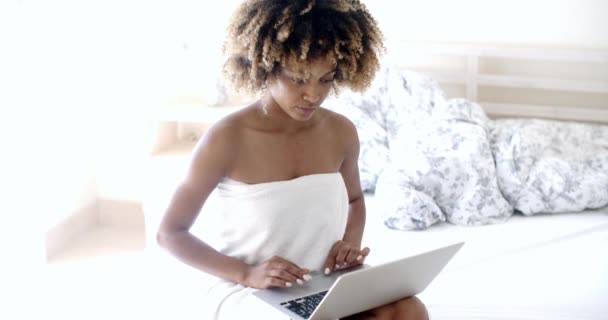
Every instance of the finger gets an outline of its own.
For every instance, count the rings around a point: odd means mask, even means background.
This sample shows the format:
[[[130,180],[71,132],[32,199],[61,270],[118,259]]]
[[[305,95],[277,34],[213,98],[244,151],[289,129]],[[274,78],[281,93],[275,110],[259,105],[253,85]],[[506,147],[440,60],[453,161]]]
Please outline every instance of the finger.
[[[363,257],[367,257],[368,256],[370,252],[370,248],[368,247],[366,247],[361,250],[361,254]]]
[[[347,264],[345,260],[350,250],[350,246],[347,246],[345,245],[341,247],[336,256],[335,262],[336,266],[336,268],[341,268],[346,266]]]
[[[351,265],[358,262],[357,258],[360,256],[362,256],[360,251],[356,249],[352,248],[351,248],[347,255],[345,259],[345,262],[349,265]]]
[[[265,288],[276,287],[290,287],[294,284],[291,282],[285,281],[285,280],[274,277],[266,277],[265,280],[265,284],[266,282]]]
[[[359,264],[363,264],[366,258],[369,255],[370,251],[370,250],[367,246],[360,251],[360,255],[356,258],[357,263]]]
[[[324,265],[324,269],[323,271],[326,275],[330,273],[334,270],[335,262],[335,256],[331,254],[329,254]]]
[[[340,249],[345,243],[345,242],[341,240],[337,240],[332,247],[329,253],[331,255],[335,257]]]
[[[291,281],[295,281],[300,284],[305,279],[304,275],[308,273],[305,269],[301,268],[294,263],[288,260],[283,258],[277,257],[273,265],[272,269],[281,270],[286,272],[296,279],[291,279]],[[299,279],[300,281],[295,280]]]
[[[336,263],[336,256],[340,248],[343,244],[343,241],[340,240],[335,243],[334,244],[330,250],[327,257],[325,264],[324,272],[326,275],[334,271]]]
[[[303,281],[291,273],[286,271],[287,270],[276,269],[275,269],[268,271],[267,276],[273,277],[284,281],[293,284],[297,283],[298,284],[303,284]]]
[[[302,268],[302,269],[304,273],[303,277],[302,277],[304,281],[308,281],[312,280],[312,277],[310,273],[311,273],[310,269],[306,268]]]
[[[367,246],[365,248],[361,250],[357,250],[353,248],[351,248],[345,260],[348,264],[349,265],[354,265],[363,264],[364,261],[366,256],[369,255],[370,250]]]
[[[292,270],[296,270],[298,271],[294,273],[304,272],[303,269],[298,266],[294,263],[288,260],[281,257],[276,257],[276,256],[272,258],[271,266],[275,269],[287,270],[287,269]]]

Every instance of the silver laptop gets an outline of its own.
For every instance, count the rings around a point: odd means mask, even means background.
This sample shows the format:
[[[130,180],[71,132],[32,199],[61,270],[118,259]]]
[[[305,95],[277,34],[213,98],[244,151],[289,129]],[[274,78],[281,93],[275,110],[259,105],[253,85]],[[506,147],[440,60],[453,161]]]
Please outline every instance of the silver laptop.
[[[340,318],[367,310],[408,297],[418,294],[424,290],[465,243],[461,242],[455,244],[383,264],[374,266],[363,265],[334,272],[327,276],[316,272],[312,273],[313,279],[300,286],[295,286],[288,288],[275,288],[257,291],[252,294],[294,319],[326,320]]]

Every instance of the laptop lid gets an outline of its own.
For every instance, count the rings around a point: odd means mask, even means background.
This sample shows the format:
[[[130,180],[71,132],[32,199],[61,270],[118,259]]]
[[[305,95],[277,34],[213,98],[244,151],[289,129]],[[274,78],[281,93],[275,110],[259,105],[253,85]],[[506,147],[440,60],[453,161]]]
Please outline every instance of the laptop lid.
[[[464,243],[462,242],[375,266],[352,271],[341,275],[335,282],[311,316],[309,320],[336,319],[374,308],[392,302],[421,293],[443,269]]]
[[[334,272],[330,276],[321,275],[317,273],[313,274],[313,279],[304,286],[296,286],[289,288],[274,288],[253,292],[255,296],[294,319],[305,319],[282,305],[284,302],[316,293],[328,290],[324,297],[311,315],[309,320],[336,319],[364,311],[417,294],[423,291],[447,264],[464,243],[460,242],[455,244],[374,266],[358,266]]]

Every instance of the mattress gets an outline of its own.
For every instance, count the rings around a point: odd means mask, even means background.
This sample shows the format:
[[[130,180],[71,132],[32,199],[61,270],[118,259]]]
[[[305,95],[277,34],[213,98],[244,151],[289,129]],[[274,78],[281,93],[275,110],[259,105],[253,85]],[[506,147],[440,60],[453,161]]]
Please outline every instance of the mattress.
[[[419,297],[425,302],[433,319],[605,319],[608,312],[608,251],[604,248],[608,242],[608,208],[587,211],[549,215],[524,216],[515,215],[505,223],[478,227],[458,226],[445,223],[434,226],[424,231],[397,231],[386,228],[379,215],[374,214],[380,204],[375,202],[373,195],[366,195],[367,219],[363,244],[372,250],[366,262],[373,265],[454,242],[464,241],[465,245],[441,273]]]

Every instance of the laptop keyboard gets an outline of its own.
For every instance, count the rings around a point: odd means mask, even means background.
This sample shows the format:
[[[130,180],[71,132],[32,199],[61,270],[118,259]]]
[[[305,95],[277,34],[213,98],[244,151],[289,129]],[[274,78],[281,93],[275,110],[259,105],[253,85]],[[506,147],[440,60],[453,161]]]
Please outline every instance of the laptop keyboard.
[[[281,303],[280,305],[288,309],[302,317],[306,319],[310,317],[325,295],[329,291],[322,291],[322,292],[299,298]]]

